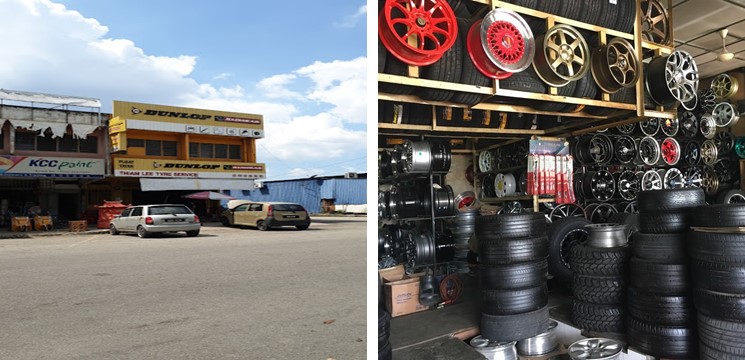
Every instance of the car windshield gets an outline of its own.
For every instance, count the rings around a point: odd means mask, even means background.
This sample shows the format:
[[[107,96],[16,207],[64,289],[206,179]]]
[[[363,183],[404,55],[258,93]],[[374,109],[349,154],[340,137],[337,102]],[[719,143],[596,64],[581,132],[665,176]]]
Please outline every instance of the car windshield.
[[[181,214],[193,214],[186,206],[155,206],[149,208],[150,215],[160,215]]]
[[[305,210],[301,205],[295,204],[273,204],[272,207],[274,211],[303,211]]]

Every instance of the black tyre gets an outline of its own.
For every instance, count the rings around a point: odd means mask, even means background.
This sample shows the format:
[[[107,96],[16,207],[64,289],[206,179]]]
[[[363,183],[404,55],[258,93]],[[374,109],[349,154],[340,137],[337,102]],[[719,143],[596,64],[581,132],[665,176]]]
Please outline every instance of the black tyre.
[[[309,227],[309,225],[297,225],[296,228],[298,230],[307,230]]]
[[[714,263],[724,263],[745,264],[745,234],[729,233],[715,233],[694,231],[689,233],[688,238],[688,251],[691,258]]]
[[[574,300],[572,310],[572,318],[575,325],[582,330],[600,332],[605,332],[622,333],[625,329],[625,313],[622,305],[600,305],[581,302]]]
[[[699,345],[700,357],[701,360],[741,360],[744,358],[740,355],[735,355],[716,350],[708,346],[705,342],[701,341]]]
[[[385,47],[381,40],[379,38],[378,40],[378,73],[383,73],[385,70],[385,64],[387,56],[387,52]]]
[[[421,78],[446,82],[456,82],[460,80],[462,72],[463,52],[463,37],[457,36],[454,45],[444,53],[440,59],[431,65],[420,68]],[[416,89],[415,94],[425,100],[434,101],[449,101],[455,93],[450,90],[446,90],[423,87]],[[454,0],[459,3],[461,0]]]
[[[738,322],[713,318],[700,313],[698,316],[698,333],[701,342],[713,349],[719,351],[734,355],[745,357],[745,343],[741,340],[745,338],[745,322]]]
[[[680,211],[697,207],[705,204],[705,198],[704,191],[700,188],[684,188],[680,189],[670,189],[652,190],[639,192],[637,199],[637,205],[641,213],[663,211]]]
[[[546,13],[553,14],[559,14],[561,7],[562,0],[540,0],[537,4],[537,9]]]
[[[687,295],[681,296],[672,296],[662,295],[646,292],[633,287],[628,287],[628,304],[627,308],[629,316],[639,319],[644,319],[648,322],[659,325],[670,326],[688,326],[694,323],[696,314],[693,305],[693,298]]]
[[[616,2],[602,1],[603,5],[601,14],[598,20],[598,25],[602,27],[611,28],[614,26],[617,17],[620,11],[618,10],[619,6]]]
[[[481,265],[502,265],[534,261],[548,258],[548,240],[545,235],[536,237],[518,238],[508,238],[501,240],[486,240],[480,237],[479,240],[479,253]]]
[[[188,231],[187,230],[186,235],[190,237],[195,237],[199,235],[200,231],[198,230],[194,230],[192,231]]]
[[[547,260],[543,260],[535,262],[515,264],[503,266],[480,266],[481,285],[483,289],[517,289],[529,287],[534,287],[546,282],[547,268]]]
[[[538,76],[532,66],[530,66],[525,70],[520,72],[514,73],[509,77],[499,81],[500,88],[512,90],[523,91],[537,93],[547,93],[547,87]],[[556,0],[548,0],[552,2]]]
[[[388,342],[383,345],[385,346],[380,347],[378,351],[378,360],[391,360],[392,358],[392,350],[390,342]]]
[[[588,71],[582,78],[576,81],[577,84],[574,92],[573,97],[591,99],[595,99],[599,90],[599,88],[593,79],[591,71]],[[585,1],[590,1],[597,4],[599,2],[595,0],[582,0]],[[595,45],[588,42],[588,44],[591,48]]]
[[[467,18],[471,16],[471,14],[469,10],[465,4],[464,3],[465,0],[448,0],[448,2],[451,8],[457,17],[462,18]]]
[[[740,264],[718,263],[693,259],[691,263],[691,273],[694,286],[705,289],[720,292],[738,294],[745,294],[745,264]]]
[[[477,217],[476,226],[476,234],[479,239],[486,238],[486,239],[507,238],[534,237],[533,236],[545,235],[546,229],[546,220],[543,214],[539,213],[516,213],[514,214],[506,214],[483,216]]]
[[[579,17],[579,21],[595,25],[598,25],[598,21],[601,15],[603,7],[603,1],[591,0],[580,0],[578,6],[584,11],[581,11]],[[597,44],[593,44],[587,43],[592,48]]]
[[[661,326],[641,321],[629,316],[627,338],[630,347],[640,351],[645,354],[661,358],[684,359],[693,359],[697,358],[697,339],[695,330],[689,327],[681,327]]]
[[[378,347],[381,348],[388,342],[390,333],[390,320],[391,318],[387,311],[383,310],[384,309],[379,309],[378,332]]]
[[[150,236],[149,232],[142,226],[141,225],[137,227],[136,232],[138,237],[142,238],[146,238]]]
[[[719,319],[725,319],[739,321],[745,321],[745,294],[733,294],[717,292],[699,288],[694,288],[694,304],[699,313],[711,317]]]
[[[549,227],[548,233],[549,235],[549,255],[548,259],[549,265],[549,272],[559,281],[565,283],[571,283],[573,272],[570,265],[570,252],[573,247],[586,239],[587,233],[585,226],[591,223],[583,217],[566,217],[553,222]]]
[[[547,101],[538,101],[533,104],[533,108],[544,111],[561,112],[568,112],[576,108],[578,106],[574,104],[567,104],[559,102]],[[563,96],[572,96],[576,88],[576,81],[571,81],[564,86],[557,89],[557,94]]]
[[[119,235],[120,233],[117,229],[115,225],[114,224],[110,224],[109,227],[109,233],[112,235]]]
[[[587,303],[611,305],[622,304],[626,302],[626,281],[621,277],[614,277],[592,276],[574,274],[572,282],[572,293],[575,300]]]
[[[224,217],[220,217],[220,221],[222,225],[226,227],[230,227],[231,226],[230,222],[228,218],[223,216]]]
[[[482,313],[480,330],[483,337],[491,340],[501,342],[523,340],[537,335],[546,331],[550,323],[548,307],[544,307],[538,310],[526,313],[513,315],[491,315]]]
[[[408,76],[408,65],[389,53],[386,54],[385,73],[390,74]],[[393,94],[411,94],[415,90],[411,86],[392,83],[379,82],[378,86],[380,91]]]
[[[459,42],[460,43],[462,60],[461,62],[462,66],[461,76],[459,82],[465,84],[480,86],[491,86],[492,80],[488,78],[478,71],[471,60],[466,48],[466,36],[472,24],[472,20],[458,18],[458,37],[461,38]],[[484,95],[462,92],[456,92],[451,99],[452,102],[463,104],[470,106],[476,105],[484,99]],[[458,45],[457,41],[454,46]]]
[[[581,0],[562,0],[561,5],[559,9],[558,15],[571,19],[575,20],[579,20],[580,16],[584,9],[585,13],[589,9],[585,9],[581,6],[585,2]]]
[[[745,204],[739,203],[733,204],[716,204],[697,207],[694,212],[693,225],[701,227],[741,227],[745,226]]]
[[[691,215],[686,212],[674,212],[670,211],[666,212],[660,211],[656,212],[640,213],[639,220],[639,229],[641,232],[653,234],[663,234],[684,233],[689,229],[690,225]]]
[[[686,239],[685,234],[651,234],[639,232],[633,236],[632,249],[633,255],[641,259],[653,260],[657,262],[664,263],[677,264],[686,263],[688,259],[686,248]]]
[[[258,222],[257,220],[256,226],[258,230],[265,231],[269,229],[269,227],[267,223],[263,220],[259,220]]]
[[[544,283],[536,287],[508,290],[492,290],[482,289],[482,295],[483,301],[482,312],[491,315],[508,315],[519,314],[534,311],[544,307],[548,304],[548,292],[547,285],[544,281]]]
[[[689,275],[689,269],[687,264],[667,264],[659,263],[649,260],[632,257],[630,261],[630,265],[629,284],[641,291],[657,294],[678,295],[686,294],[690,291],[691,285],[688,279]]]
[[[585,244],[580,244],[572,247],[570,254],[570,265],[575,274],[601,276],[625,276],[625,274],[631,250],[627,247],[607,248],[597,248],[589,246]]]

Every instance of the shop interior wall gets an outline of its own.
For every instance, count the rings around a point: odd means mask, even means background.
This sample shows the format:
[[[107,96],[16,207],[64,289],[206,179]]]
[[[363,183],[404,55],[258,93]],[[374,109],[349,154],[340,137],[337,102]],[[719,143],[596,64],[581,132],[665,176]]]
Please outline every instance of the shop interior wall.
[[[452,154],[451,167],[449,172],[446,177],[446,184],[452,186],[455,196],[465,191],[474,191],[473,185],[467,181],[465,176],[466,168],[473,163],[473,155]]]

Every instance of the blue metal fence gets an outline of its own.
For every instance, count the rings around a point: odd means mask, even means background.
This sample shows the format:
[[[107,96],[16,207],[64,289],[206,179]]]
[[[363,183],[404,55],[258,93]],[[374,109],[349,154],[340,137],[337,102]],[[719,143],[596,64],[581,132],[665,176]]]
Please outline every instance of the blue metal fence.
[[[255,201],[292,202],[301,204],[311,213],[321,213],[321,199],[334,199],[336,205],[366,204],[367,178],[313,178],[309,179],[290,180],[271,182],[263,182],[263,187],[249,191],[231,190],[230,195],[238,199],[245,199]]]

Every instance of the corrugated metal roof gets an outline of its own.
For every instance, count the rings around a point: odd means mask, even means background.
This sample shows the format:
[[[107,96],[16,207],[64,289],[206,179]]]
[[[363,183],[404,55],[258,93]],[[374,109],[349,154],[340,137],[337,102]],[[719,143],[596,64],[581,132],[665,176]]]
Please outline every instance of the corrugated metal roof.
[[[292,202],[302,204],[310,213],[321,213],[321,199],[335,199],[335,204],[344,205],[354,204],[355,205],[366,204],[367,179],[363,178],[349,179],[331,179],[315,178],[277,182],[264,182],[262,188],[248,191],[231,190],[231,195],[239,199],[249,199],[253,201],[273,201]]]

